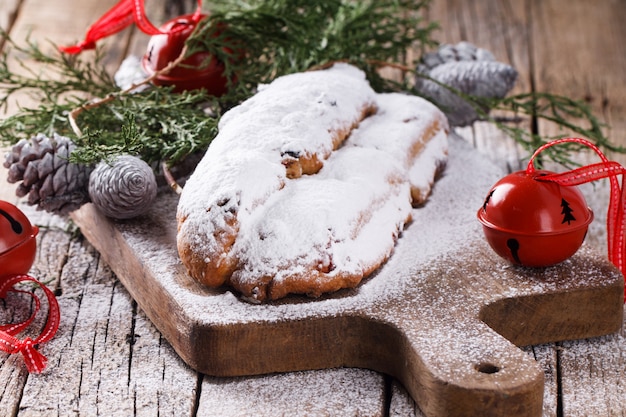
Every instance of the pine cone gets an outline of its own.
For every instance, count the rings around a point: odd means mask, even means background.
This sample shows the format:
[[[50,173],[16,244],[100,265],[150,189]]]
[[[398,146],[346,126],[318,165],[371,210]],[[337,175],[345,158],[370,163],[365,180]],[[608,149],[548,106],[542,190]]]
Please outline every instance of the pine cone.
[[[107,216],[118,219],[129,219],[145,213],[152,205],[157,195],[157,184],[154,172],[148,164],[139,158],[131,155],[120,155],[110,162],[103,161],[98,164],[90,176],[88,188],[92,203]]]
[[[124,59],[124,60],[117,71],[114,75],[114,81],[119,88],[123,90],[127,89],[145,80],[148,76],[142,66],[140,58],[134,55],[131,55]],[[138,92],[146,90],[150,86],[146,84],[134,89],[133,92]]]
[[[487,98],[502,98],[511,90],[517,78],[517,71],[509,65],[496,61],[492,53],[466,42],[461,42],[456,45],[442,45],[437,52],[425,54],[416,70],[416,89],[419,94],[432,100],[445,112],[452,126],[467,126],[479,119],[479,115],[471,104],[452,91],[435,82],[419,75],[425,75],[445,85],[471,96]],[[489,111],[488,107],[482,110]]]
[[[28,205],[36,205],[40,209],[50,212],[65,215],[89,201],[87,186],[91,167],[85,165],[70,163],[68,158],[75,146],[70,139],[56,134],[51,139],[40,133],[29,140],[23,139],[16,143],[5,157],[4,167],[8,168],[8,183],[19,183],[16,192],[18,197],[27,196]]]

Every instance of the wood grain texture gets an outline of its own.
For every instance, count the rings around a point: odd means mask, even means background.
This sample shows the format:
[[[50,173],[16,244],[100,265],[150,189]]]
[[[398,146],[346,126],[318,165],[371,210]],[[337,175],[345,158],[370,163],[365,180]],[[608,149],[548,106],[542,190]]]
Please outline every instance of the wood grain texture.
[[[623,2],[607,0],[597,2],[575,1],[569,2],[568,7],[563,7],[559,1],[534,1],[530,9],[532,26],[532,58],[536,89],[543,91],[551,91],[590,103],[596,112],[610,120],[618,121],[626,108],[626,92],[623,86],[626,79],[623,69],[626,65],[626,30],[622,23],[626,17],[626,7]],[[612,128],[612,139],[617,143],[625,144],[626,136],[622,122]],[[602,28],[602,36],[597,35],[598,28]]]
[[[0,13],[0,28],[4,31],[9,32],[13,25],[16,16],[18,12],[21,0],[5,0],[2,6],[2,10]],[[3,39],[0,39],[0,49],[3,44]]]
[[[383,416],[387,413],[385,395],[383,376],[375,372],[363,369],[340,368],[342,369],[282,373],[271,377],[224,378],[204,376],[201,395],[197,414],[204,417],[214,417],[231,416],[235,417],[260,416],[283,416],[287,417],[326,416],[340,415],[366,417]],[[356,396],[359,401],[351,401],[350,398]]]
[[[571,341],[562,343],[560,353],[560,372],[563,407],[563,415],[576,417],[593,415],[617,417],[624,415],[623,403],[626,396],[626,389],[624,385],[625,372],[624,349],[626,341],[626,334],[623,328],[619,333],[583,341]]]
[[[434,37],[442,44],[455,44],[462,41],[467,41],[492,52],[497,60],[509,64],[517,70],[518,78],[511,94],[532,91],[532,75],[529,69],[528,43],[529,29],[527,9],[524,1],[492,0],[473,2],[459,0],[433,1],[427,17],[432,21],[439,22],[441,28]],[[497,164],[508,172],[522,169],[522,160],[527,153],[513,140],[505,136],[490,123],[478,122],[471,126],[455,129],[457,133],[473,144],[476,149],[489,156]],[[521,120],[520,126],[530,128],[531,120]]]

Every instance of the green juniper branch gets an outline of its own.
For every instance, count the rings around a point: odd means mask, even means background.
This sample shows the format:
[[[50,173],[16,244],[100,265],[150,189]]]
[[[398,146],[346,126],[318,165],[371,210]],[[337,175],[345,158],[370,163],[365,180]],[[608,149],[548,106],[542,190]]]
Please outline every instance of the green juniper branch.
[[[0,108],[6,109],[11,97],[21,92],[28,92],[40,104],[33,108],[22,108],[14,115],[0,120],[0,142],[11,143],[38,133],[50,135],[55,132],[69,137],[78,145],[71,157],[74,162],[93,163],[119,153],[135,153],[148,162],[166,161],[173,166],[190,154],[205,150],[217,133],[217,124],[221,113],[255,93],[258,84],[271,82],[277,76],[327,66],[335,62],[348,62],[362,69],[375,90],[412,92],[415,63],[406,63],[406,50],[423,51],[437,44],[431,37],[438,25],[422,21],[421,12],[430,2],[409,0],[215,0],[210,6],[210,16],[202,21],[187,43],[188,56],[203,49],[224,63],[226,77],[234,81],[224,97],[211,97],[202,91],[174,93],[169,88],[157,87],[129,94],[120,94],[111,77],[100,63],[105,51],[98,50],[90,61],[60,53],[44,54],[36,44],[29,42],[23,47],[16,45],[4,32],[5,51],[0,58]],[[623,148],[613,146],[602,132],[603,126],[584,103],[547,93],[528,93],[493,101],[457,93],[474,105],[484,119],[493,123],[531,152],[542,143],[550,139],[492,117],[486,109],[507,110],[519,115],[548,120],[590,139],[606,149],[624,153]],[[115,93],[115,99],[80,112],[78,119],[83,134],[77,135],[68,123],[68,113],[87,104],[94,98],[105,97]],[[380,66],[397,64],[405,69],[400,79],[392,80],[380,76]],[[29,69],[30,60],[56,74],[51,79]],[[14,70],[8,66],[9,52],[28,57],[18,63],[22,68]],[[568,150],[560,147],[549,155],[557,161],[568,161]],[[583,124],[571,123],[572,118],[581,119]]]
[[[512,95],[492,102],[492,109],[508,111],[518,115],[554,123],[570,135],[578,135],[590,140],[604,150],[619,153],[626,153],[626,148],[614,145],[604,133],[602,128],[608,128],[594,114],[590,106],[585,102],[554,94],[541,92]],[[562,138],[563,134],[550,136],[538,134],[510,123],[504,123],[489,115],[485,115],[485,119],[492,122],[501,130],[512,138],[531,154],[540,146],[552,140]],[[577,165],[571,158],[572,154],[585,148],[580,145],[573,143],[564,145],[557,148],[550,148],[545,151],[547,158],[568,167]]]
[[[409,48],[423,48],[436,45],[430,36],[437,26],[423,21],[420,13],[429,1],[401,0],[367,0],[361,1],[331,0],[265,0],[231,1],[213,1],[211,15],[201,23],[188,42],[190,55],[196,51],[208,51],[226,65],[225,73],[229,79],[235,74],[237,81],[227,100],[237,101],[253,94],[258,84],[269,82],[277,76],[306,70],[332,62],[346,61],[363,69],[375,90],[389,90],[392,84],[382,77],[370,62],[398,62]]]
[[[557,94],[541,92],[522,93],[501,98],[492,98],[472,96],[440,82],[424,74],[417,75],[429,80],[448,90],[467,102],[476,112],[479,119],[493,124],[508,136],[515,140],[530,156],[536,149],[549,141],[563,137],[563,135],[541,135],[523,127],[519,127],[519,122],[525,118],[552,122],[569,134],[576,134],[590,140],[602,149],[617,153],[626,153],[626,148],[614,145],[604,133],[603,129],[609,128],[597,118],[588,104],[580,100],[576,100]],[[576,152],[587,148],[575,143],[568,143],[556,148],[549,148],[545,150],[544,155],[548,159],[568,167],[576,165],[571,156]],[[513,118],[503,119],[491,113],[495,111],[503,111],[513,115]]]
[[[79,122],[83,129],[84,135],[76,135],[68,122],[68,115],[74,110],[88,104],[93,97],[105,97],[118,91],[112,78],[99,64],[103,56],[102,51],[97,51],[93,62],[85,61],[79,57],[60,54],[45,55],[36,44],[28,42],[26,47],[17,46],[7,35],[9,50],[29,59],[15,62],[22,71],[15,71],[9,68],[8,59],[9,52],[5,51],[0,61],[0,107],[6,109],[11,97],[19,93],[29,94],[39,104],[33,108],[21,107],[15,115],[0,120],[0,140],[5,143],[15,143],[21,139],[41,133],[51,136],[55,133],[70,137],[78,146],[71,156],[73,162],[90,164],[120,153],[130,153],[139,155],[149,163],[164,160],[174,164],[188,155],[205,149],[216,134],[218,116],[208,116],[203,110],[215,100],[201,91],[185,92],[181,94],[172,93],[170,88],[152,88],[144,92],[124,95],[101,106],[96,106],[80,114]],[[33,72],[29,68],[31,62],[43,65],[46,71]],[[49,71],[55,72],[55,77],[43,77]]]

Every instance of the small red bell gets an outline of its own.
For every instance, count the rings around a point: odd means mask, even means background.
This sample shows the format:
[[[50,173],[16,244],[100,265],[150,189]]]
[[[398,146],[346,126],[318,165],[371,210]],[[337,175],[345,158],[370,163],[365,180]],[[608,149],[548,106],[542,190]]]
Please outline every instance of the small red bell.
[[[28,372],[39,373],[45,369],[48,359],[38,350],[40,345],[52,339],[58,330],[60,319],[60,309],[54,293],[42,283],[27,274],[33,264],[36,254],[36,236],[39,230],[37,226],[31,224],[25,214],[14,205],[5,201],[0,200],[0,298],[5,298],[8,292],[20,293],[30,296],[31,315],[23,321],[0,325],[0,350],[10,354],[22,353]],[[32,323],[39,311],[41,303],[39,297],[35,292],[14,287],[21,282],[29,282],[39,285],[48,302],[48,310],[46,323],[39,336],[33,338],[27,337],[22,340],[18,338],[18,334],[26,330]]]
[[[228,80],[223,74],[225,69],[224,64],[213,57],[207,52],[197,52],[186,59],[179,65],[175,67],[166,74],[157,75],[153,82],[158,85],[167,86],[175,86],[174,91],[178,92],[204,88],[211,95],[220,96],[227,92]],[[164,68],[171,62],[178,58],[182,51],[186,41],[194,30],[198,23],[206,15],[189,14],[172,19],[159,28],[162,34],[153,35],[148,44],[147,51],[142,60],[143,69],[150,75]]]
[[[0,201],[0,276],[19,274],[26,274],[30,269],[34,261],[36,254],[36,236],[39,230],[37,226],[32,225],[22,211],[12,204],[5,201]]]
[[[589,225],[593,219],[593,212],[589,209],[581,192],[575,186],[562,186],[553,182],[543,181],[537,179],[554,173],[542,170],[514,172],[503,178],[494,185],[488,193],[483,205],[478,211],[477,216],[482,225],[485,236],[489,244],[497,254],[513,263],[533,267],[542,267],[560,263],[574,254],[582,244]]]

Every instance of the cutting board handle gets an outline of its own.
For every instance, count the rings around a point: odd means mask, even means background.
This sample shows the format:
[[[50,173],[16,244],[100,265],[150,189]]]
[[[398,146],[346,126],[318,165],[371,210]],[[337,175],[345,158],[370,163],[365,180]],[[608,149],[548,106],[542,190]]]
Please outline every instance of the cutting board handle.
[[[542,415],[544,378],[543,371],[533,358],[496,333],[481,321],[477,320],[462,323],[449,321],[451,326],[447,329],[437,328],[436,332],[424,332],[426,326],[413,324],[409,321],[400,324],[384,323],[363,319],[361,325],[352,327],[361,327],[361,339],[358,345],[350,347],[356,351],[347,354],[348,358],[360,358],[352,363],[348,360],[346,365],[364,367],[389,374],[401,381],[426,416],[448,416],[453,417],[468,416],[537,417]]]

